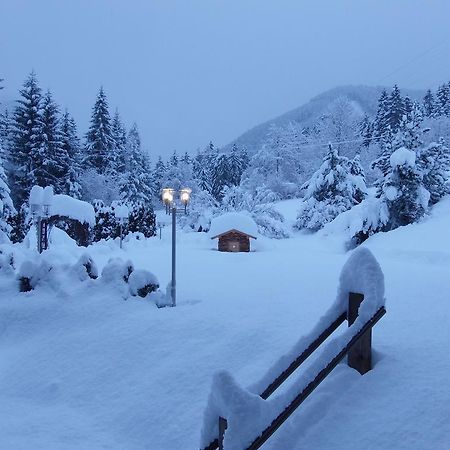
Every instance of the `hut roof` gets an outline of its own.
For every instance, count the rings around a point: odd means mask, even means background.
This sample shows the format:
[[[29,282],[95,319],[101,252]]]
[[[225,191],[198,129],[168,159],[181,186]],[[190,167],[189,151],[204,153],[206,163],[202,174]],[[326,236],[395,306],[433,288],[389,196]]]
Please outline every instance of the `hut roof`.
[[[256,239],[258,232],[257,226],[253,219],[248,215],[244,213],[230,212],[217,217],[212,220],[209,233],[212,239],[219,237],[231,231],[236,231],[246,235],[254,239]]]

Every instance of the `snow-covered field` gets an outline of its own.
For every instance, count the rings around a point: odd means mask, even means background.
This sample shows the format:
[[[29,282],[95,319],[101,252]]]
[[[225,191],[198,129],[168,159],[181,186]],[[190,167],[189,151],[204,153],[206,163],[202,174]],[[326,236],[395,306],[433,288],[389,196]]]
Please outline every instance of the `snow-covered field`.
[[[215,371],[226,368],[244,387],[257,381],[269,366],[311,328],[335,299],[339,273],[347,258],[342,235],[297,235],[284,241],[258,238],[250,254],[220,253],[214,250],[216,243],[203,233],[178,234],[178,307],[157,309],[152,302],[135,297],[125,299],[120,285],[102,280],[83,282],[63,276],[39,286],[31,293],[19,293],[14,275],[0,274],[0,449],[139,449],[172,450],[198,448],[203,413]],[[450,198],[442,200],[424,222],[372,237],[366,244],[378,260],[386,276],[387,314],[374,329],[375,368],[363,377],[342,363],[266,445],[267,449],[448,449],[450,445],[450,354],[447,347],[450,340]],[[112,241],[92,245],[87,251],[101,268],[113,257],[132,260],[136,268],[152,270],[164,288],[170,278],[170,227],[163,228],[163,238],[125,242],[123,251]],[[53,264],[75,263],[85,250],[56,242],[44,257]],[[287,201],[277,206],[292,221],[295,215],[296,201]],[[32,253],[21,246],[14,246],[17,266]]]

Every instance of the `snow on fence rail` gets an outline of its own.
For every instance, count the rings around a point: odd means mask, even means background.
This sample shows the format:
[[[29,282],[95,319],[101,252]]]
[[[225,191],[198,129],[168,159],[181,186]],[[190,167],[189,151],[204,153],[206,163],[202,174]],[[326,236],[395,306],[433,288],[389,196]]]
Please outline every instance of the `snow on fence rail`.
[[[384,276],[378,263],[370,251],[364,247],[354,251],[342,269],[339,286],[335,302],[308,335],[301,338],[297,344],[271,367],[259,382],[247,389],[241,388],[229,373],[222,371],[214,376],[211,391],[205,412],[201,438],[201,448],[205,450],[224,449],[229,450],[256,449],[261,447],[269,438],[331,372],[344,357],[348,354],[348,364],[363,374],[371,369],[371,329],[385,313]],[[347,319],[349,326],[341,335],[326,343],[318,357],[306,371],[298,376],[294,383],[282,394],[271,400],[267,400],[270,396],[318,347]]]

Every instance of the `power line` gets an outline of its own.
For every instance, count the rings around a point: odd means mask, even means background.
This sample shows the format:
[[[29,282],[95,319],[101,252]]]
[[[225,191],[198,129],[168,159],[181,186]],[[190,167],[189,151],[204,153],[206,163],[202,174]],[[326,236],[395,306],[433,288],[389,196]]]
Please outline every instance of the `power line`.
[[[430,47],[424,51],[420,53],[408,61],[399,66],[391,72],[386,75],[377,81],[376,84],[378,84],[395,74],[402,70],[402,69],[419,60],[437,48],[438,48],[445,44],[449,44],[450,40],[447,38]]]

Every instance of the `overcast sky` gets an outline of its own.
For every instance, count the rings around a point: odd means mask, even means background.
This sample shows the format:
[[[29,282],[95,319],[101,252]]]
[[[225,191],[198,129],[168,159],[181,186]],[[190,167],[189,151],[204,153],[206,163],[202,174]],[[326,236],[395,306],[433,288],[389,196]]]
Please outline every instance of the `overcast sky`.
[[[222,146],[251,127],[298,106],[324,90],[343,84],[391,85],[395,82],[404,87],[419,88],[433,87],[450,79],[450,0],[309,0],[72,0],[0,0],[0,77],[5,79],[0,99],[5,104],[18,97],[17,91],[30,71],[34,69],[43,88],[50,88],[58,102],[74,115],[82,133],[86,131],[92,106],[100,85],[104,86],[113,111],[117,106],[128,127],[134,120],[138,123],[144,146],[154,155],[197,150],[211,140]]]

